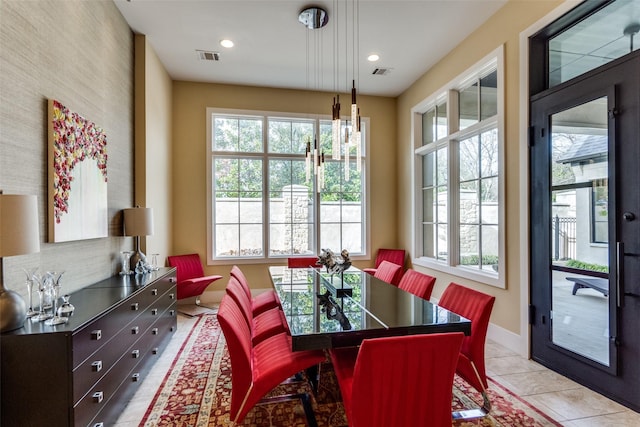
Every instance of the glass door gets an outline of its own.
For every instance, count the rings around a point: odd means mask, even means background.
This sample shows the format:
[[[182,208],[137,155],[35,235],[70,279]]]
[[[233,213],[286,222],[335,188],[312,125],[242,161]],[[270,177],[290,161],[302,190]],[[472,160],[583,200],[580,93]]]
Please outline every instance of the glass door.
[[[532,97],[531,108],[530,194],[531,256],[531,355],[533,359],[636,410],[640,410],[640,366],[637,362],[640,351],[640,336],[637,332],[640,316],[640,195],[638,188],[640,179],[640,54],[634,54]]]

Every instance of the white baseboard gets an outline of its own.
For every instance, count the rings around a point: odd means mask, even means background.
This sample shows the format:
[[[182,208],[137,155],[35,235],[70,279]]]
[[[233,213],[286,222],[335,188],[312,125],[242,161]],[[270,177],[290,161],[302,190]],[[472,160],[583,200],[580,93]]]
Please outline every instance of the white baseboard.
[[[525,358],[529,358],[528,349],[528,337],[526,336],[520,335],[490,323],[488,329],[487,338],[495,342]]]

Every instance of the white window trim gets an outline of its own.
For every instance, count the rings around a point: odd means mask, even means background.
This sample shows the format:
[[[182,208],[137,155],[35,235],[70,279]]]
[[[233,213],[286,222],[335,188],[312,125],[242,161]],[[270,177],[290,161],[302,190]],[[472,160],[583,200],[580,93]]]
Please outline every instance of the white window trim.
[[[412,222],[414,229],[411,243],[414,254],[422,254],[422,207],[421,174],[422,154],[442,144],[441,139],[427,146],[422,146],[422,114],[443,100],[451,89],[458,90],[464,88],[479,75],[495,67],[497,71],[497,113],[494,118],[466,128],[461,131],[457,130],[457,123],[452,124],[456,127],[451,129],[452,123],[449,119],[450,132],[446,139],[447,141],[463,139],[467,135],[488,125],[498,128],[499,166],[498,186],[499,190],[499,226],[498,231],[499,261],[497,274],[482,271],[462,266],[451,265],[451,260],[458,258],[451,251],[451,235],[449,235],[449,254],[447,263],[423,256],[418,256],[411,260],[413,264],[467,279],[504,289],[506,288],[506,219],[505,166],[504,91],[504,45],[501,45],[482,59],[411,109],[412,173]],[[451,226],[456,216],[450,210],[448,216]],[[458,107],[449,102],[447,108],[451,110]],[[450,202],[447,209],[453,209]],[[449,156],[450,163],[455,160]],[[453,117],[448,113],[448,119]],[[452,185],[450,179],[448,185]]]
[[[286,260],[287,257],[271,257],[267,254],[260,257],[256,257],[213,259],[213,235],[212,231],[213,207],[212,189],[213,185],[212,164],[212,118],[214,114],[252,116],[261,116],[265,119],[277,117],[289,119],[296,119],[331,120],[331,115],[315,115],[311,117],[307,114],[258,110],[250,110],[207,107],[205,112],[206,132],[205,148],[206,152],[206,177],[207,181],[206,190],[206,214],[207,222],[206,226],[207,240],[207,265],[252,264],[273,264],[281,260]],[[365,171],[365,179],[362,200],[364,216],[364,223],[363,230],[364,236],[363,253],[358,255],[351,255],[351,260],[371,260],[371,223],[370,194],[370,134],[371,130],[369,117],[361,117],[361,124],[364,128],[366,137],[364,143],[363,156]],[[263,238],[267,243],[268,232],[263,229]],[[266,204],[263,204],[263,216],[267,219]],[[318,218],[320,206],[316,207],[316,218]],[[263,157],[268,158],[265,145]],[[346,120],[346,115],[341,119]]]

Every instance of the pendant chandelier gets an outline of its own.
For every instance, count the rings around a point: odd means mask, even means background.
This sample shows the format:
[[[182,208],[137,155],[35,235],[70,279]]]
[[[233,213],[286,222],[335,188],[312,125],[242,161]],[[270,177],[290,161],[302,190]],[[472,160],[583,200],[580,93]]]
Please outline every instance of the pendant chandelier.
[[[350,158],[351,150],[355,147],[357,171],[361,171],[361,159],[362,147],[360,111],[357,102],[356,77],[359,73],[358,63],[359,53],[359,0],[344,0],[344,19],[340,23],[339,8],[340,0],[334,0],[333,5],[336,16],[333,32],[334,90],[338,92],[340,84],[340,24],[344,25],[344,55],[345,91],[348,91],[349,58],[349,47],[351,43],[351,103],[350,114],[343,124],[340,112],[341,108],[339,92],[334,96],[331,110],[332,124],[332,159],[340,161],[344,148],[344,181],[350,181]],[[311,180],[312,172],[316,179],[316,187],[318,191],[324,188],[324,154],[320,148],[318,142],[314,136],[313,145],[309,138],[306,142],[306,151],[305,158],[307,183]],[[317,6],[308,6],[301,11],[298,20],[311,30],[315,30],[326,26],[329,20],[327,11]],[[310,73],[309,60],[310,45],[308,32],[307,39],[307,77]],[[317,38],[314,40],[316,67],[319,67]],[[348,33],[349,25],[349,15],[351,19],[351,38]],[[319,73],[316,68],[316,80]],[[349,14],[349,4],[352,12]]]

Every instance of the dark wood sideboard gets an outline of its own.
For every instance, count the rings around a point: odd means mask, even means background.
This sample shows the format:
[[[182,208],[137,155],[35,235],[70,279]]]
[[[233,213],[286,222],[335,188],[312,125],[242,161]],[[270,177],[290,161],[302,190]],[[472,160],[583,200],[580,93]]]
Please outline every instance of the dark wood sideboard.
[[[1,357],[1,426],[87,426],[96,427],[113,425],[176,331],[176,269],[163,268],[158,271],[143,275],[111,277],[70,294],[70,301],[76,309],[67,324],[47,327],[43,322],[33,322],[27,319],[23,328],[0,335]]]

